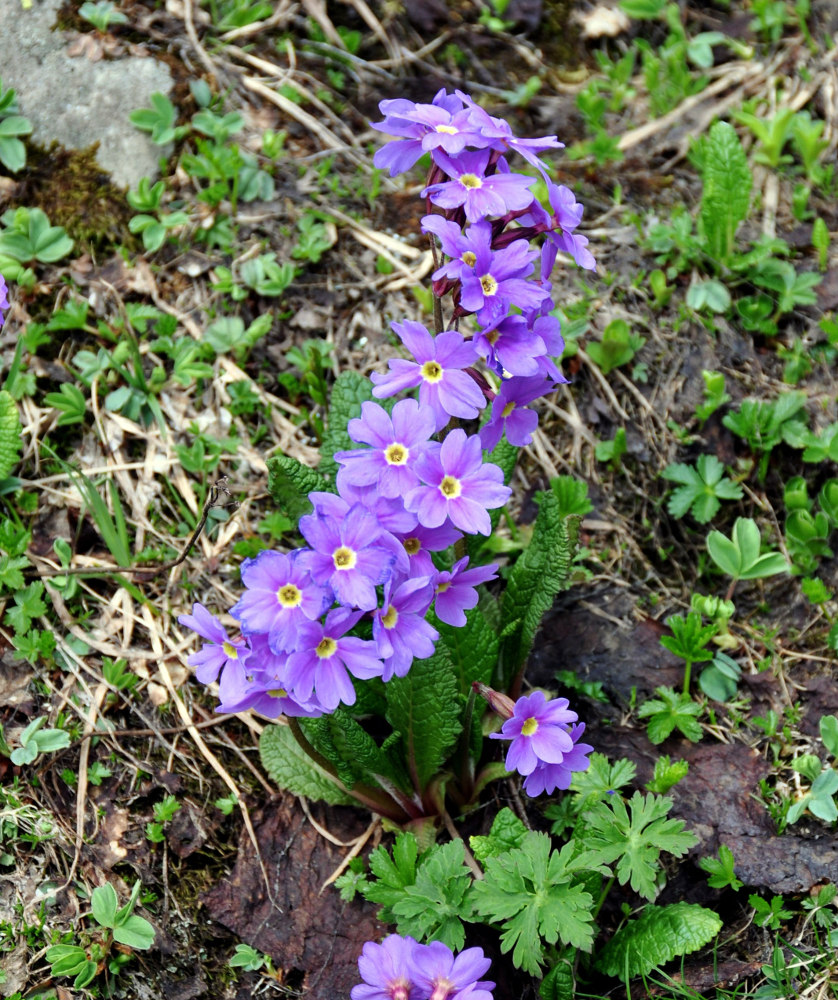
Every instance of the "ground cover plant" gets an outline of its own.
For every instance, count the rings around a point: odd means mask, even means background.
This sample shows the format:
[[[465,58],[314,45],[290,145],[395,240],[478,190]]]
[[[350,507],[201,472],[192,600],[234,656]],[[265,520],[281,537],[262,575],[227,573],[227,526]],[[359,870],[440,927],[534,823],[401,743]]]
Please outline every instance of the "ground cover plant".
[[[385,9],[291,7],[231,0],[168,8],[138,1],[64,7],[58,19],[84,58],[113,58],[137,43],[170,60],[176,84],[129,119],[161,152],[161,173],[119,193],[99,231],[72,206],[73,158],[45,182],[15,90],[0,86],[2,385],[0,392],[0,635],[0,990],[7,996],[467,998],[654,996],[773,997],[836,996],[838,761],[836,546],[838,515],[835,280],[835,24],[807,3],[695,6],[625,0],[610,20],[582,5]]]

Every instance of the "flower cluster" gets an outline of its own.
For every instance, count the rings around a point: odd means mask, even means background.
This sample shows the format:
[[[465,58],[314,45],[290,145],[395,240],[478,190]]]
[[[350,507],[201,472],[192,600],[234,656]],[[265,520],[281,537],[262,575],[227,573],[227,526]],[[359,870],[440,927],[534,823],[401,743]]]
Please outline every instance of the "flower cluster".
[[[587,770],[590,762],[587,756],[594,748],[590,745],[579,742],[585,728],[585,723],[578,723],[577,712],[569,710],[568,699],[548,700],[542,691],[536,690],[530,695],[519,698],[511,708],[511,714],[500,706],[497,698],[492,699],[493,707],[506,717],[500,732],[491,734],[489,738],[511,740],[504,765],[508,771],[516,771],[525,777],[523,788],[531,797],[570,787],[573,772]]]
[[[492,511],[504,506],[511,494],[499,466],[483,458],[504,437],[516,447],[530,443],[539,418],[529,405],[565,380],[555,363],[564,348],[558,320],[552,316],[550,275],[559,249],[569,254],[583,267],[595,266],[584,237],[575,232],[583,212],[570,191],[549,181],[540,153],[562,147],[555,136],[519,140],[504,121],[491,117],[465,94],[440,91],[429,105],[397,100],[381,102],[384,120],[373,126],[395,138],[376,153],[375,164],[395,174],[409,168],[427,151],[433,164],[423,193],[429,208],[422,225],[444,256],[432,277],[436,296],[452,296],[451,327],[431,334],[419,321],[392,324],[410,357],[390,360],[388,372],[372,374],[372,395],[346,429],[353,448],[337,452],[336,493],[311,492],[312,511],[298,522],[305,546],[288,553],[267,550],[244,562],[241,573],[244,592],[229,614],[239,623],[241,638],[231,638],[218,620],[199,604],[179,620],[206,641],[189,660],[201,682],[219,682],[221,711],[257,710],[266,715],[315,716],[355,702],[353,679],[404,677],[414,660],[432,656],[439,634],[426,617],[432,608],[439,621],[461,627],[477,601],[476,586],[496,578],[497,565],[471,566],[462,551],[464,534],[490,535]],[[536,177],[512,172],[506,157],[521,155],[544,178],[547,205],[532,195]],[[440,570],[430,555],[460,544],[452,568]],[[488,402],[491,411],[477,434],[452,424],[477,419]],[[478,326],[472,334],[459,332],[460,320],[471,315]],[[389,407],[375,401],[409,393]]]
[[[351,1000],[491,1000],[495,983],[479,979],[489,970],[490,961],[479,947],[469,948],[456,955],[445,945],[437,941],[427,945],[418,944],[413,938],[390,935],[379,944],[367,942],[358,961],[360,973],[364,983],[351,989]]]

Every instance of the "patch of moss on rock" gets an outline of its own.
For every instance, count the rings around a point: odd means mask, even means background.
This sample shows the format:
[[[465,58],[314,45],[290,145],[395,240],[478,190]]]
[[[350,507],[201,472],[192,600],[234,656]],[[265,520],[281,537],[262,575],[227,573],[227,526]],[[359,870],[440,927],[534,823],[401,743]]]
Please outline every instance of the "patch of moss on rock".
[[[41,208],[52,224],[62,226],[81,248],[97,256],[111,252],[115,245],[137,250],[137,240],[127,227],[133,213],[123,191],[112,183],[110,175],[99,166],[96,159],[98,144],[79,150],[69,150],[55,143],[46,149],[30,143],[27,152],[27,170],[14,199],[17,204]]]

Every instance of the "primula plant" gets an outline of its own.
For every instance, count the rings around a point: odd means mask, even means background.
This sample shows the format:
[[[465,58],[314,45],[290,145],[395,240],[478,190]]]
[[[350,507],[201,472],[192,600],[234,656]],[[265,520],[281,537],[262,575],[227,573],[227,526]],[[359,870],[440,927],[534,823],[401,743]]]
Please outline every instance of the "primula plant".
[[[574,834],[562,842],[497,817],[489,837],[433,843],[492,781],[519,772],[529,797],[566,789],[588,770],[593,747],[581,741],[585,727],[567,701],[525,689],[524,670],[536,631],[557,592],[568,585],[579,516],[564,514],[554,492],[536,493],[538,512],[529,544],[504,572],[505,588],[497,595],[500,566],[488,561],[484,545],[507,503],[518,449],[530,443],[539,419],[531,405],[567,381],[556,364],[564,346],[550,280],[560,252],[588,270],[595,266],[585,237],[577,232],[583,210],[570,189],[552,182],[542,155],[562,147],[556,136],[522,139],[464,94],[440,91],[429,105],[388,99],[374,128],[394,138],[376,153],[374,163],[395,177],[429,156],[422,227],[433,247],[434,329],[408,318],[391,325],[407,356],[392,358],[385,373],[341,373],[333,387],[317,470],[286,457],[270,459],[271,492],[282,512],[297,522],[300,544],[289,551],[264,550],[241,566],[243,592],[230,611],[240,634],[232,634],[200,603],[179,620],[205,641],[190,660],[201,683],[218,682],[221,711],[255,710],[278,721],[261,736],[262,761],[280,787],[334,804],[362,804],[402,829],[391,857],[383,846],[373,853],[370,882],[359,859],[340,884],[347,899],[357,891],[386,906],[382,914],[400,933],[364,947],[352,1000],[487,999],[493,988],[482,949],[466,947],[465,923],[481,922],[501,931],[501,948],[524,973],[546,976],[554,984],[568,973],[567,949],[593,953],[601,900],[616,879],[652,901],[663,880],[660,850],[682,855],[695,841],[679,821],[666,819],[671,800],[636,793],[627,806],[612,782],[573,793]],[[718,928],[714,915],[681,903],[671,919],[635,921],[626,949],[612,942],[606,968],[633,973],[705,944]],[[509,742],[504,765],[485,736]]]

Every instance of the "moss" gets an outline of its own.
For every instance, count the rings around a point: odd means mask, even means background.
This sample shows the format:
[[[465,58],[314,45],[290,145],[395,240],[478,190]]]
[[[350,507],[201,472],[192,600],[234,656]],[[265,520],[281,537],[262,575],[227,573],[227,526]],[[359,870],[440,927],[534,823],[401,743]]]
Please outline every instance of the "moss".
[[[47,149],[29,143],[27,153],[27,172],[14,198],[17,204],[41,208],[53,224],[63,226],[71,237],[78,241],[81,248],[97,256],[111,251],[115,244],[137,249],[136,239],[128,230],[128,221],[134,213],[127,203],[124,192],[113,184],[109,176],[96,161],[98,144],[79,150],[67,150],[55,142]]]
[[[543,50],[545,64],[556,70],[571,70],[579,67],[581,54],[584,49],[580,46],[579,27],[571,17],[575,6],[574,0],[544,0],[542,20],[538,32],[538,41]]]

